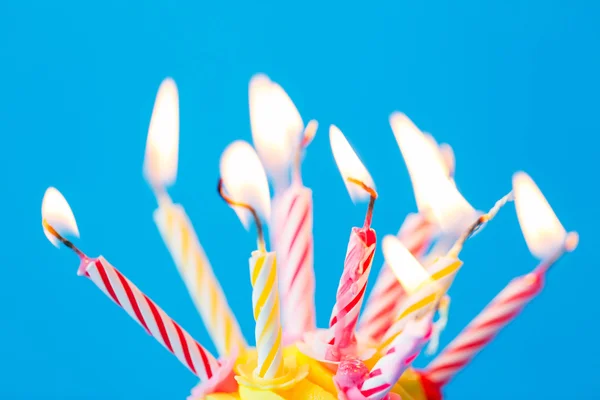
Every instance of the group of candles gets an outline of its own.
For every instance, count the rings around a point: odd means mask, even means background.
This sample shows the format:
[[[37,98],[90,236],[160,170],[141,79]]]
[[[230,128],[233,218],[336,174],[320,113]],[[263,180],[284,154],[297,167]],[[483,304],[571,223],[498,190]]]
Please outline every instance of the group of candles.
[[[301,172],[302,155],[318,130],[316,121],[305,123],[283,88],[264,75],[255,75],[249,85],[250,121],[254,146],[238,140],[226,148],[221,159],[218,193],[235,211],[246,228],[255,222],[257,230],[257,248],[249,258],[256,347],[250,349],[183,207],[173,203],[166,191],[176,181],[179,139],[179,109],[177,88],[173,79],[166,79],[159,88],[149,129],[143,173],[159,202],[153,218],[218,351],[218,358],[200,344],[102,256],[90,259],[64,236],[79,234],[70,206],[58,190],[49,187],[42,202],[43,228],[49,240],[58,246],[62,242],[80,257],[79,275],[87,277],[197,376],[201,382],[192,392],[192,398],[261,398],[268,391],[282,398],[347,399],[441,399],[441,388],[541,291],[547,270],[567,251],[576,249],[578,234],[566,232],[534,182],[522,171],[513,177],[513,190],[486,213],[477,212],[461,195],[454,184],[454,155],[449,145],[439,145],[430,135],[422,133],[404,114],[394,113],[390,118],[391,126],[410,173],[419,213],[409,214],[397,235],[386,235],[381,242],[385,261],[360,316],[378,240],[371,226],[377,195],[373,179],[339,128],[331,125],[329,133],[333,155],[353,202],[369,200],[364,226],[352,230],[328,328],[318,330],[315,323],[312,192],[302,184]],[[417,372],[417,385],[403,385],[403,377],[416,372],[410,366],[428,341],[435,352],[438,337],[447,321],[449,298],[446,293],[463,265],[458,256],[466,240],[494,217],[501,207],[514,200],[521,228],[531,253],[542,261],[532,272],[511,282],[425,369]],[[268,251],[263,223],[268,223],[272,251]],[[271,200],[269,180],[275,192]],[[332,386],[320,385],[327,378]]]

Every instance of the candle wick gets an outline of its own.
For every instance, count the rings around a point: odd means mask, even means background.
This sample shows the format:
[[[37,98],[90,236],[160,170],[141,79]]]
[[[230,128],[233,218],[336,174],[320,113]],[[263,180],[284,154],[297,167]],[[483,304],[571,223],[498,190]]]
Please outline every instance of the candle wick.
[[[364,227],[368,228],[371,226],[373,213],[375,202],[378,196],[377,192],[372,188],[368,186],[363,182],[355,178],[349,177],[346,179],[350,182],[355,184],[359,186],[364,190],[370,195],[370,199],[367,211],[365,218]]]
[[[152,189],[156,199],[159,205],[167,204],[172,203],[172,201],[168,193],[167,192],[165,187],[154,185],[152,185]]]
[[[218,185],[217,189],[220,196],[226,203],[233,207],[241,207],[247,209],[252,215],[256,225],[258,240],[257,238],[258,246],[259,250],[266,252],[266,247],[264,237],[263,225],[255,209],[251,205],[233,200],[233,199],[226,194],[224,187],[223,180],[222,178],[218,180]]]
[[[53,236],[57,239],[67,247],[77,254],[81,259],[86,258],[86,255],[80,250],[70,241],[65,238],[56,231],[54,227],[52,227],[44,218],[42,222],[44,228]]]
[[[293,179],[298,182],[302,184],[301,170],[302,158],[304,151],[312,141],[316,133],[318,126],[317,120],[311,120],[304,129],[300,143],[298,145],[295,156],[293,171]]]
[[[489,211],[478,218],[459,238],[449,252],[449,255],[457,258],[466,241],[481,229],[496,216],[500,209],[515,198],[512,191],[496,202],[494,206]]]

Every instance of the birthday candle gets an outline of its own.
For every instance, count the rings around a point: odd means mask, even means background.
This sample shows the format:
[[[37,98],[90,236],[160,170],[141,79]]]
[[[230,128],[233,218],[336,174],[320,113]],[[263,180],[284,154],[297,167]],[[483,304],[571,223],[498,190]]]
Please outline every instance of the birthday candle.
[[[249,262],[251,278],[253,311],[255,322],[255,335],[258,358],[255,373],[259,378],[272,379],[279,377],[283,374],[282,337],[280,318],[279,294],[275,253],[267,252],[259,213],[267,219],[270,212],[269,193],[267,180],[265,172],[255,151],[247,142],[237,141],[228,146],[221,158],[221,178],[218,189],[221,196],[227,203],[233,207],[244,225],[248,228],[249,214],[253,217],[256,224],[258,241],[258,250],[253,252]]]
[[[385,263],[380,271],[362,314],[359,323],[358,332],[376,342],[380,341],[393,322],[394,318],[397,314],[399,305],[406,294],[402,286],[397,279],[394,273]],[[423,256],[428,247],[436,227],[421,214],[408,214],[397,236],[417,260]]]
[[[429,135],[423,134],[406,115],[394,111],[390,117],[390,124],[408,170],[410,176],[417,205],[419,212],[427,214],[440,230],[445,240],[452,244],[456,238],[470,226],[477,217],[477,213],[457,189],[452,178],[454,171],[454,157],[449,147],[438,146],[434,139]]]
[[[217,360],[159,307],[120,272],[109,263],[104,257],[90,258],[78,249],[61,235],[57,229],[73,233],[78,236],[77,226],[70,207],[60,192],[52,187],[46,191],[42,205],[42,214],[44,231],[49,240],[58,247],[61,242],[72,250],[80,257],[81,263],[78,271],[78,275],[87,277],[112,300],[123,309],[153,337],[173,354],[201,380],[205,382],[213,377],[219,367]]]
[[[277,277],[275,252],[253,251],[250,261],[250,268],[253,290],[252,294],[253,312],[255,322],[255,333],[258,356],[257,374],[261,377],[271,379],[281,375],[283,366],[282,361],[281,329],[279,321],[279,292],[277,288]]]
[[[282,313],[284,334],[288,342],[293,342],[300,338],[303,333],[315,329],[316,325],[315,300],[315,292],[316,286],[314,270],[314,248],[312,230],[313,224],[312,191],[304,186],[299,182],[294,182],[284,193],[274,198],[274,244],[277,250],[279,261],[280,285],[282,296]]]
[[[440,257],[427,271],[421,267],[417,260],[397,241],[396,245],[399,250],[397,255],[386,255],[386,260],[391,257],[399,258],[394,263],[393,270],[409,295],[403,302],[399,312],[391,326],[385,334],[379,347],[381,351],[386,351],[397,336],[402,333],[408,322],[416,318],[421,318],[428,313],[433,312],[453,281],[462,264],[458,258],[451,256]],[[391,243],[393,239],[398,240],[391,236],[386,236],[385,241]],[[388,265],[392,266],[392,262],[388,261]]]
[[[258,152],[269,174],[273,177],[276,195],[273,200],[273,219],[270,226],[272,233],[273,245],[277,251],[282,308],[282,319],[284,338],[285,342],[295,342],[306,332],[315,329],[316,319],[314,299],[315,289],[313,231],[313,212],[312,191],[303,185],[300,171],[302,154],[316,133],[317,125],[316,121],[310,121],[305,130],[297,109],[283,88],[263,75],[256,75],[251,80],[249,90],[250,112],[253,140]],[[284,178],[290,167],[295,154],[291,186],[286,187]]]
[[[530,250],[535,256],[541,259],[541,263],[529,274],[513,279],[470,324],[429,364],[424,373],[429,380],[441,386],[444,385],[466,366],[476,354],[491,342],[498,332],[514,319],[530,301],[542,291],[547,271],[565,252],[575,250],[579,237],[573,232],[567,234],[541,192],[530,178],[524,173],[517,173],[513,179],[514,196],[520,225]]]
[[[372,178],[340,130],[332,125],[330,129],[330,140],[333,154],[350,195],[353,200],[364,199],[366,194],[370,200],[363,228],[353,228],[347,249],[343,272],[338,287],[335,303],[330,320],[330,332],[332,336],[329,343],[339,349],[345,349],[355,344],[355,331],[376,246],[376,233],[371,227],[373,208],[377,196]]]
[[[410,151],[410,154],[421,154],[416,160],[419,164],[415,165],[413,159],[407,158],[407,164],[414,188],[415,196],[420,213],[408,215],[405,220],[397,236],[413,255],[417,259],[421,260],[434,238],[439,233],[431,215],[430,205],[425,201],[422,191],[422,178],[419,174],[420,168],[430,170],[432,165],[441,167],[439,173],[451,179],[453,178],[455,169],[455,160],[452,148],[446,144],[439,145],[431,135],[425,134],[420,135],[415,126],[402,115],[396,115],[391,118],[392,127],[405,153]],[[390,268],[384,264],[377,278],[359,322],[359,333],[368,337],[375,342],[379,342],[392,323],[406,294]],[[444,251],[437,245],[434,251]],[[414,148],[415,138],[418,148]],[[408,143],[404,136],[408,135]],[[467,213],[471,212],[467,207]]]
[[[177,87],[172,79],[165,79],[161,85],[158,92],[149,129],[144,166],[144,172],[156,195],[159,206],[154,213],[154,220],[166,245],[170,252],[191,296],[220,355],[228,355],[247,346],[235,316],[230,307],[183,206],[172,202],[166,191],[167,186],[174,183],[177,173],[177,168],[179,133],[179,120]]]
[[[390,245],[389,257],[398,259],[392,267],[396,275],[405,287],[416,292],[405,300],[398,316],[384,337],[380,350],[385,350],[397,335],[402,332],[409,318],[417,318],[437,308],[444,295],[451,285],[462,264],[458,257],[466,240],[491,220],[506,203],[512,200],[512,192],[496,202],[490,211],[483,215],[464,232],[446,255],[438,258],[425,272],[418,262],[394,236],[389,236],[385,238]]]
[[[396,337],[385,354],[379,359],[358,389],[363,396],[369,400],[380,400],[385,398],[403,374],[417,357],[425,343],[429,340],[432,330],[432,315],[429,314],[419,320],[410,321],[405,330],[402,334]]]

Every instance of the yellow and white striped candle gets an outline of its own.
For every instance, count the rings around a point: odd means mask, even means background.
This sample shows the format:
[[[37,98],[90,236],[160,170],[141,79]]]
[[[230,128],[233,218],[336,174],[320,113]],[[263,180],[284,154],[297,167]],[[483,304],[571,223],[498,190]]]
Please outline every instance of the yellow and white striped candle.
[[[271,379],[279,377],[283,374],[283,363],[282,334],[280,318],[280,303],[277,276],[276,257],[274,252],[267,252],[259,250],[253,252],[249,260],[252,287],[253,287],[252,297],[253,313],[255,321],[255,335],[258,360],[255,372],[260,378]]]
[[[229,355],[236,351],[242,351],[247,345],[235,316],[231,309],[190,221],[183,207],[178,204],[174,204],[168,199],[162,199],[159,203],[159,207],[154,213],[154,219],[164,241],[171,254],[178,269],[212,339],[220,356]]]
[[[167,78],[162,82],[158,91],[149,128],[144,163],[144,175],[154,192],[160,207],[154,212],[154,219],[195,304],[220,355],[230,355],[236,348],[242,351],[246,344],[234,315],[231,310],[201,246],[191,223],[181,205],[173,204],[166,191],[176,180],[178,164],[179,134],[179,101],[177,88],[173,79]]]
[[[409,321],[423,317],[427,313],[434,311],[443,295],[446,293],[463,263],[457,258],[448,256],[444,256],[435,261],[427,271],[431,274],[430,279],[405,300],[396,319],[384,336],[380,349],[385,351],[393,341],[404,329]]]

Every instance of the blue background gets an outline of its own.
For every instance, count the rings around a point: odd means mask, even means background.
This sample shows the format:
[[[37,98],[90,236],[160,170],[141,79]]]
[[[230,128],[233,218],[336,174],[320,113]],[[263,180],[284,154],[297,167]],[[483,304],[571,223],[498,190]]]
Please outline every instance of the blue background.
[[[598,93],[600,89],[598,46],[600,3],[592,0],[482,1],[387,1],[372,5],[308,0],[300,3],[270,2],[101,1],[5,1],[0,8],[0,95],[2,244],[0,290],[0,398],[183,399],[196,379],[88,282],[76,276],[77,261],[69,251],[56,251],[44,238],[40,224],[40,201],[47,186],[56,186],[66,195],[79,221],[82,248],[92,255],[103,254],[202,342],[213,348],[152,220],[155,201],[141,174],[145,138],[156,90],[163,77],[172,75],[180,87],[181,113],[180,174],[171,196],[186,207],[247,336],[253,333],[246,260],[255,242],[215,193],[220,152],[235,138],[250,140],[246,86],[252,74],[265,71],[288,91],[306,120],[316,117],[324,128],[333,122],[343,130],[374,176],[380,195],[373,224],[381,236],[396,232],[405,214],[416,209],[408,176],[386,118],[394,110],[404,111],[423,129],[452,144],[457,156],[457,181],[463,193],[477,208],[487,208],[510,188],[511,173],[523,168],[537,181],[566,227],[580,231],[582,245],[553,270],[545,291],[446,390],[449,399],[482,398],[490,399],[593,398],[600,388],[596,286],[600,275],[595,253],[597,214]],[[305,182],[314,189],[318,318],[324,326],[333,302],[350,227],[362,223],[365,208],[351,204],[332,158],[325,128],[310,147],[304,166]],[[534,266],[518,227],[512,205],[464,250],[465,267],[452,289],[453,307],[445,344],[513,277],[527,272]],[[375,276],[383,260],[378,251],[372,272]]]

